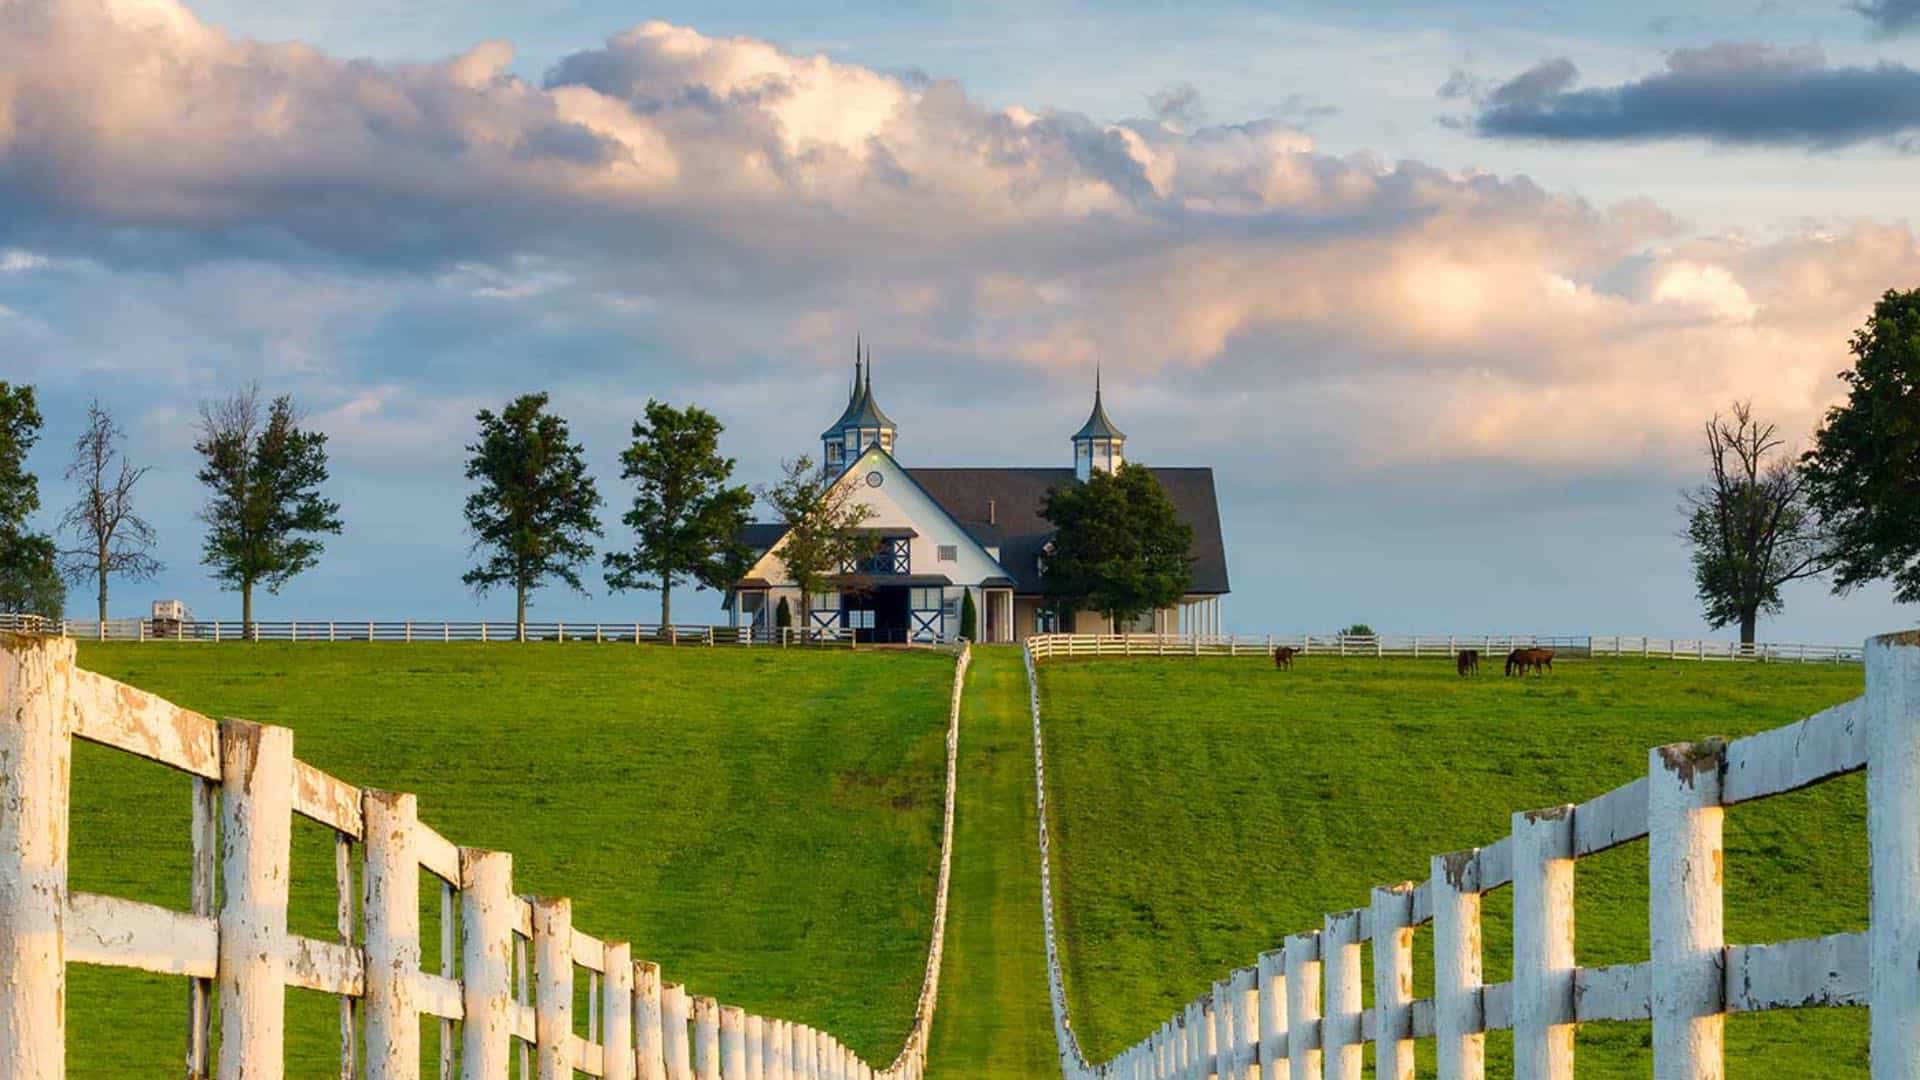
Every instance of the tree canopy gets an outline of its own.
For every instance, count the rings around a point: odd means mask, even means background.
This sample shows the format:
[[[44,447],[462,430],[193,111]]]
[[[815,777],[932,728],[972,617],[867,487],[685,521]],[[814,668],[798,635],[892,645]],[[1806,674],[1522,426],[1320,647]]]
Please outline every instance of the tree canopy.
[[[89,405],[87,426],[75,440],[66,479],[78,489],[78,496],[61,519],[61,529],[74,538],[74,545],[60,551],[62,567],[67,579],[77,584],[92,578],[97,588],[98,619],[104,623],[108,616],[109,578],[118,575],[137,581],[153,579],[162,566],[150,553],[157,537],[153,528],[133,507],[133,489],[150,469],[132,465],[125,453],[125,433],[96,399]]]
[[[782,476],[777,483],[759,488],[760,497],[787,531],[777,547],[789,578],[807,599],[820,590],[829,575],[872,554],[876,541],[860,529],[871,516],[873,509],[859,499],[852,484],[839,484],[837,476],[823,472],[808,455],[782,462]],[[807,611],[812,601],[804,599],[800,619],[802,628],[809,628]]]
[[[65,588],[57,568],[55,547],[51,537],[31,530],[27,519],[40,508],[37,478],[26,468],[26,455],[38,441],[42,421],[33,387],[0,381],[0,611],[39,615],[56,620],[64,614]]]
[[[482,595],[495,585],[512,585],[516,596],[516,622],[524,632],[529,592],[554,578],[585,594],[577,569],[594,555],[591,539],[601,534],[596,512],[602,501],[586,466],[582,445],[572,442],[566,420],[545,410],[549,399],[546,393],[529,393],[512,400],[499,414],[483,409],[476,416],[479,438],[468,446],[467,478],[479,482],[465,503],[465,518],[474,538],[472,550],[484,556],[461,580]]]
[[[203,461],[197,477],[211,492],[198,517],[208,526],[202,560],[216,579],[242,591],[243,624],[253,624],[253,589],[259,584],[276,594],[289,580],[315,565],[325,549],[319,536],[341,532],[340,505],[321,496],[320,489],[328,480],[326,434],[302,428],[292,397],[283,394],[264,405],[258,386],[251,386],[218,402],[202,403],[197,450]]]
[[[1804,461],[1808,501],[1820,519],[1829,543],[1835,592],[1876,580],[1891,579],[1898,601],[1920,603],[1920,289],[1884,293],[1866,324],[1853,335],[1850,345],[1855,367],[1838,375],[1848,386],[1847,401],[1829,410]]]
[[[1824,568],[1825,548],[1817,523],[1807,504],[1805,474],[1785,450],[1774,425],[1754,419],[1750,403],[1734,403],[1730,418],[1717,415],[1705,425],[1705,449],[1709,467],[1709,481],[1682,494],[1682,511],[1687,517],[1685,536],[1691,548],[1697,594],[1710,627],[1738,624],[1743,644],[1755,641],[1758,616],[1782,610],[1781,587],[1791,581],[1816,575]]]
[[[658,590],[661,594],[661,623],[670,624],[672,590],[676,581],[690,581],[707,588],[723,591],[737,581],[751,562],[751,552],[741,538],[754,499],[747,487],[728,484],[736,462],[718,452],[723,425],[711,414],[693,405],[680,409],[649,399],[644,420],[633,423],[631,443],[621,455],[623,479],[635,482],[634,503],[621,519],[636,535],[636,546],[630,551],[608,553],[603,558],[609,588]]]
[[[1191,585],[1193,529],[1180,520],[1174,506],[1149,467],[1129,462],[1113,472],[1093,471],[1088,480],[1051,489],[1042,508],[1042,516],[1054,526],[1054,533],[1045,551],[1042,574],[1045,592],[1057,606],[1098,611],[1117,624],[1127,623],[1151,611],[1175,604]]]

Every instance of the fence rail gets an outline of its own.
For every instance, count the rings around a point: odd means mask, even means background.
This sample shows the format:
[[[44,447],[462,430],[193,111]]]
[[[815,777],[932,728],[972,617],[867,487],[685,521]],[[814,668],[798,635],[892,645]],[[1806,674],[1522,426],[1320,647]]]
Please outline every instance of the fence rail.
[[[76,666],[70,640],[0,634],[0,972],[0,1080],[42,1080],[65,1073],[65,978],[69,962],[184,976],[190,987],[187,1076],[281,1077],[286,989],[293,986],[339,996],[343,1079],[412,1080],[420,1075],[422,1017],[440,1020],[439,1076],[479,1080],[518,1077],[567,1078],[579,1073],[613,1080],[917,1080],[923,1073],[940,971],[950,870],[961,693],[971,651],[959,648],[948,720],[947,794],[932,940],[918,1008],[900,1054],[876,1070],[826,1032],[784,1020],[754,1016],[664,980],[657,964],[635,960],[629,943],[593,937],[574,926],[569,900],[514,895],[511,854],[457,846],[421,819],[415,795],[354,787],[295,758],[292,730],[234,720],[218,722]],[[74,737],[187,772],[193,779],[191,903],[186,911],[68,889],[69,768]],[[292,933],[286,921],[292,822],[295,814],[333,830],[339,919],[330,940]],[[423,971],[418,897],[423,873],[441,886],[441,967]],[[573,1009],[584,976],[587,1035],[577,1035]],[[363,853],[358,906],[352,853]],[[217,1063],[211,1051],[216,1003],[219,1029]]]
[[[1544,647],[1572,657],[1633,656],[1712,661],[1807,662],[1861,662],[1860,646],[1754,643],[1630,636],[1502,634],[1456,635],[1421,635],[1273,634],[1261,635],[1049,634],[1028,637],[1026,644],[1038,659],[1121,656],[1186,655],[1193,656],[1266,657],[1279,647],[1292,647],[1304,656],[1446,658],[1472,648],[1491,658],[1518,648]]]
[[[523,628],[514,622],[430,620],[291,620],[254,622],[133,619],[99,621],[51,620],[29,615],[0,615],[0,631],[51,635],[82,640],[184,642],[285,641],[298,642],[584,642],[662,644],[686,646],[849,646],[855,641],[852,633],[835,630],[694,624],[601,623],[552,621],[527,623]]]
[[[1048,968],[1062,1074],[1069,1080],[1145,1080],[1259,1076],[1359,1080],[1365,1043],[1374,1044],[1378,1077],[1410,1078],[1415,1040],[1433,1040],[1441,1078],[1477,1080],[1485,1075],[1484,1032],[1512,1030],[1515,1075],[1523,1080],[1557,1080],[1574,1075],[1574,1025],[1651,1019],[1654,1075],[1663,1078],[1716,1078],[1724,1075],[1723,1023],[1727,1014],[1804,1007],[1867,1006],[1872,1077],[1920,1078],[1920,631],[1871,639],[1865,646],[1866,694],[1790,725],[1729,742],[1717,740],[1652,748],[1645,776],[1584,802],[1514,813],[1509,833],[1486,846],[1432,856],[1421,879],[1376,886],[1364,906],[1332,914],[1226,975],[1110,1062],[1087,1062],[1071,1026],[1056,947],[1046,807],[1046,775],[1036,663],[1051,653],[1029,647],[1026,654],[1032,712]],[[1867,930],[1764,944],[1729,945],[1724,938],[1722,828],[1728,807],[1801,789],[1865,769],[1871,894]],[[1574,952],[1574,861],[1640,839],[1648,840],[1650,960],[1635,964],[1582,968]],[[1482,896],[1499,888],[1512,888],[1513,971],[1507,981],[1487,982],[1481,947]],[[1412,998],[1415,927],[1432,924],[1433,997]],[[1374,1007],[1362,1009],[1362,943],[1371,943]]]

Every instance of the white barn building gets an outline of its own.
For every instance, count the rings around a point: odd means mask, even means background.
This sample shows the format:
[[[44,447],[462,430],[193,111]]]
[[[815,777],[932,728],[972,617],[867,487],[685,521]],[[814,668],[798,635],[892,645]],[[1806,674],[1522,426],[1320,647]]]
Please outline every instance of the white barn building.
[[[748,536],[758,559],[727,595],[728,613],[736,625],[774,626],[780,600],[788,602],[792,623],[880,642],[947,642],[959,637],[963,596],[972,592],[981,642],[1009,642],[1054,629],[1083,632],[1218,633],[1221,599],[1230,591],[1211,468],[1157,468],[1153,470],[1181,517],[1194,531],[1191,590],[1176,605],[1150,614],[1133,626],[1111,627],[1099,613],[1073,612],[1059,627],[1048,610],[1041,582],[1041,558],[1052,528],[1039,514],[1048,491],[1124,462],[1126,437],[1107,417],[1098,385],[1089,419],[1071,438],[1073,466],[1057,468],[904,468],[895,457],[898,429],[873,397],[871,366],[857,362],[853,388],[841,417],[821,435],[823,466],[872,510],[863,527],[876,536],[876,555],[833,576],[833,589],[804,599],[788,577],[778,554],[785,529],[777,524],[750,526]]]

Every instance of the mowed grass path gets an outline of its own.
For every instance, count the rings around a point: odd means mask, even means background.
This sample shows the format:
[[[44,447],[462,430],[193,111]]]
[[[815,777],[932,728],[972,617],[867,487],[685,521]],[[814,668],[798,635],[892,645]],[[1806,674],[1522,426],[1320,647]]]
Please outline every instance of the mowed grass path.
[[[1112,660],[1045,663],[1040,674],[1068,988],[1075,1027],[1089,1055],[1101,1061],[1140,1038],[1178,1006],[1291,933],[1320,927],[1323,913],[1365,905],[1372,885],[1426,877],[1429,855],[1489,843],[1509,832],[1510,812],[1583,800],[1644,774],[1649,746],[1716,735],[1737,736],[1788,722],[1861,693],[1859,667],[1693,663],[1637,660],[1565,661],[1546,679],[1460,678],[1443,661],[1309,659],[1287,674],[1260,660]],[[1798,793],[1732,808],[1727,813],[1727,931],[1732,942],[1760,942],[1863,929],[1868,911],[1863,778],[1857,775]],[[1732,1018],[1727,1025],[1731,1076],[1866,1076],[1865,1010],[1803,1010]],[[1576,890],[1576,955],[1585,966],[1647,958],[1645,841],[1579,861]],[[1581,1076],[1646,1076],[1652,1071],[1645,1024],[1583,1027],[1577,1048]],[[1487,979],[1509,975],[1511,891],[1503,888],[1485,901]],[[1423,927],[1415,940],[1417,994],[1431,994],[1431,930]],[[1490,1071],[1510,1075],[1511,1036],[1489,1035]],[[1422,1044],[1422,1069],[1431,1069],[1430,1044]]]
[[[928,1065],[929,1080],[991,1080],[1059,1075],[1048,997],[1041,913],[1031,733],[1026,681],[1020,653],[1011,647],[976,647],[963,703],[953,870],[943,976]]]
[[[871,1062],[891,1061],[911,1019],[925,958],[937,872],[947,695],[954,665],[950,655],[580,645],[508,645],[80,645],[81,664],[213,716],[235,716],[292,727],[298,757],[353,784],[418,793],[422,819],[458,844],[513,852],[517,891],[573,897],[575,926],[600,937],[632,940],[636,957],[660,961],[666,977],[724,1001],[833,1031]],[[72,887],[186,908],[189,878],[189,781],[182,775],[104,748],[78,744],[73,768]],[[183,1056],[186,981],[74,967],[69,1000],[69,1074],[76,1076],[156,1076],[177,1073]],[[330,833],[296,818],[291,927],[331,940],[335,898]],[[321,1076],[336,1072],[336,999],[290,990],[288,1076]],[[437,884],[423,872],[425,964],[438,969]],[[427,1022],[425,1048],[431,1054],[438,1022]]]

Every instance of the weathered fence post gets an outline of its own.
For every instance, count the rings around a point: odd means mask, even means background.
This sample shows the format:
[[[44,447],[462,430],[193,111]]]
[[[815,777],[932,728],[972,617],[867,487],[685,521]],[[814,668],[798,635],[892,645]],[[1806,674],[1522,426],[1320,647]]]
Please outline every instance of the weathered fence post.
[[[689,998],[684,987],[678,984],[667,984],[662,990],[662,1018],[663,1046],[667,1080],[691,1080],[692,1075],[689,1035]]]
[[[221,1015],[220,1075],[275,1078],[283,1074],[286,924],[291,854],[292,796],[294,785],[293,733],[289,729],[229,720],[221,724],[221,866],[222,898],[217,922],[219,943],[217,981]]]
[[[363,915],[365,920],[365,991],[364,1004],[367,1072],[370,1080],[411,1080],[419,1075],[420,1043],[418,1013],[413,987],[421,956],[419,921],[419,861],[416,846],[417,799],[412,794],[367,790],[362,797],[365,843]]]
[[[1513,877],[1513,949],[1512,1014],[1516,1080],[1567,1080],[1573,1075],[1574,865],[1572,854],[1572,806],[1563,806],[1513,814],[1511,837]]]
[[[1256,967],[1246,967],[1234,970],[1231,977],[1231,993],[1233,1008],[1233,1075],[1244,1080],[1252,1076],[1253,1067],[1257,1061],[1261,1035]]]
[[[711,997],[695,997],[692,1004],[694,1035],[694,1074],[697,1080],[721,1080],[720,1063],[719,1003]]]
[[[1286,983],[1289,1080],[1317,1080],[1321,1071],[1322,1055],[1318,1038],[1310,1038],[1321,1017],[1320,999],[1321,965],[1319,931],[1287,936],[1283,943]]]
[[[1234,1035],[1231,1027],[1235,1011],[1232,1005],[1230,981],[1223,979],[1213,983],[1207,1006],[1210,1019],[1213,1052],[1211,1066],[1213,1073],[1221,1080],[1237,1080],[1232,1069]]]
[[[603,1080],[635,1080],[634,1000],[634,973],[630,943],[609,941],[604,948],[601,1019],[603,1030],[599,1033],[603,1048]]]
[[[69,641],[0,636],[0,781],[7,803],[0,815],[0,1079],[35,1080],[64,1077],[64,918],[67,904],[68,784],[71,751],[65,716],[75,646]]]
[[[1286,1000],[1287,983],[1283,949],[1276,949],[1260,953],[1257,966],[1259,1014],[1258,1027],[1259,1034],[1258,1055],[1262,1080],[1280,1080],[1277,1064],[1285,1058],[1287,1033]]]
[[[762,1040],[762,1076],[767,1080],[789,1080],[786,1068],[789,1037],[784,1020],[769,1018],[764,1021]]]
[[[461,1074],[464,1080],[506,1080],[511,1054],[511,983],[516,906],[512,888],[512,857],[509,853],[463,848],[461,854],[462,1003],[463,1007]]]
[[[572,1051],[573,969],[571,902],[565,898],[539,897],[531,900],[533,937],[536,1038],[535,1042],[536,1074],[540,1080],[571,1080],[574,1066]]]
[[[1863,651],[1866,668],[1867,813],[1871,870],[1868,946],[1871,1069],[1875,1079],[1920,1076],[1920,630],[1869,638]]]
[[[1481,933],[1481,905],[1479,849],[1472,849],[1431,858],[1430,895],[1433,909],[1436,1061],[1439,1080],[1483,1080],[1485,1073],[1485,1045],[1482,991],[1484,978]]]
[[[813,1037],[811,1029],[807,1025],[796,1024],[791,1027],[790,1071],[794,1080],[814,1080],[816,1073],[813,1066]]]
[[[1724,934],[1721,775],[1725,744],[1715,741],[1658,747],[1649,751],[1648,792],[1651,990],[1654,1076],[1676,1080],[1713,1080],[1724,1075],[1725,938]]]
[[[719,1010],[720,1075],[725,1080],[747,1080],[745,1036],[745,1018],[743,1010],[738,1007],[726,1006]]]
[[[663,1026],[660,971],[656,962],[639,962],[634,968],[633,1024],[636,1065],[636,1080],[667,1080],[663,1048]]]
[[[1356,909],[1329,914],[1324,917],[1321,944],[1323,975],[1325,986],[1322,1023],[1323,1075],[1327,1080],[1360,1080],[1363,1061],[1363,1042],[1361,1037],[1362,979],[1360,956],[1360,911]]]
[[[1405,882],[1389,887],[1374,887],[1371,896],[1376,1058],[1375,1076],[1380,1080],[1412,1080],[1414,1073],[1414,1051],[1411,1009],[1413,997],[1412,943],[1413,939],[1413,883]]]

